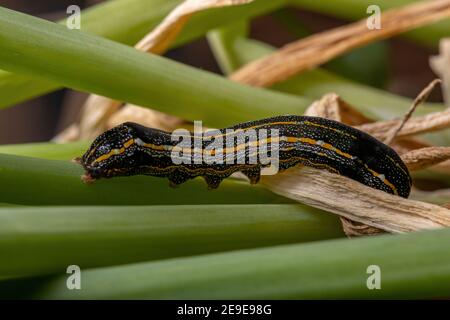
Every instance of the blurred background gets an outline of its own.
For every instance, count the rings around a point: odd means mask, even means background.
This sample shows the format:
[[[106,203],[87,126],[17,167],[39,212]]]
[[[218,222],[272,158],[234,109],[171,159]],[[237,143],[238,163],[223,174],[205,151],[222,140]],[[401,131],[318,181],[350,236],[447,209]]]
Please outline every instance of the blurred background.
[[[380,42],[354,51],[329,63],[325,67],[345,77],[404,96],[414,98],[435,76],[429,67],[428,58],[438,51],[412,44],[406,40],[396,38],[388,41]],[[0,144],[47,141],[76,120],[87,94],[65,89],[33,99],[10,108],[0,110]],[[251,37],[278,47],[307,35],[345,24],[349,22],[289,7],[252,20]],[[99,0],[76,1],[72,0],[41,0],[37,1],[23,0],[0,0],[0,6],[19,11],[53,21],[66,17],[66,10],[69,5],[78,5],[81,9],[103,2]],[[165,56],[175,60],[216,73],[221,73],[205,39],[200,39],[185,46],[169,51]],[[441,102],[441,91],[435,90],[428,101]]]

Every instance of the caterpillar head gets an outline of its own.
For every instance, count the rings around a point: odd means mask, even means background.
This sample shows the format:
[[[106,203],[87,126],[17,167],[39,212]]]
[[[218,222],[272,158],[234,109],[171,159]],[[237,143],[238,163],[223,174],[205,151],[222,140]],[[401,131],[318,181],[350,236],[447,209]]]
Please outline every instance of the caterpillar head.
[[[103,133],[96,138],[82,157],[75,160],[82,165],[85,170],[85,175],[81,178],[86,182],[91,182],[100,178],[109,178],[115,176],[124,175],[125,169],[131,165],[134,160],[132,156],[136,150],[135,143],[135,131],[133,123],[124,123]]]

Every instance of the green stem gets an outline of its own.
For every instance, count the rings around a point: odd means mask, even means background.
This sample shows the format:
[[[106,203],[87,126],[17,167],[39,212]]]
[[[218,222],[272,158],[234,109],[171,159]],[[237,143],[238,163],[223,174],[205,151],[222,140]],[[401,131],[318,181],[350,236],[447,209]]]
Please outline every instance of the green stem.
[[[95,6],[82,12],[82,31],[94,34],[130,45],[134,45],[151,30],[174,8],[183,0],[111,0]],[[286,0],[258,0],[247,5],[211,10],[197,14],[191,19],[176,40],[172,47],[180,46],[204,35],[209,30],[234,20],[236,16],[246,19],[269,12],[284,5]],[[0,108],[10,106],[36,96],[58,89],[62,86],[60,83],[41,78],[33,78],[0,70]],[[66,21],[61,21],[62,25]]]
[[[69,161],[77,157],[78,157],[86,151],[90,142],[80,141],[78,142],[66,143],[62,144],[50,143],[32,143],[22,144],[4,145],[0,145],[0,154],[7,154],[19,156],[30,157],[52,160],[64,160]]]
[[[226,179],[218,190],[212,192],[207,190],[206,185],[200,178],[186,183],[175,189],[169,187],[167,179],[145,176],[139,176],[100,180],[91,185],[83,184],[79,178],[83,173],[81,166],[70,162],[38,159],[8,155],[0,155],[0,202],[27,205],[113,205],[178,204],[231,204],[266,203],[288,203],[292,201],[275,195],[259,186],[249,187],[248,183],[233,181],[233,179]]]
[[[67,290],[66,281],[68,276],[63,276],[43,284],[33,297],[43,299],[236,299],[286,299],[387,298],[430,298],[445,297],[450,294],[450,257],[448,245],[450,241],[450,230],[446,229],[395,236],[390,235],[371,237],[355,240],[336,240],[240,251],[146,263],[82,271],[82,290]],[[380,280],[380,289],[369,290],[368,285],[374,284],[377,273]],[[375,271],[368,266],[375,266]]]
[[[87,10],[82,15],[82,30],[131,45],[135,43],[162,20],[181,0],[111,0]],[[178,46],[204,35],[207,31],[235,20],[237,15],[242,19],[248,19],[258,15],[264,14],[283,6],[286,1],[282,0],[274,0],[268,1],[258,0],[248,5],[209,11],[195,15],[181,33],[173,46]],[[32,78],[7,72],[0,70],[0,108],[16,104],[25,100],[61,88],[60,84],[40,78]],[[316,1],[302,0],[292,0],[294,4],[301,6],[307,9],[348,19],[358,19],[364,16],[370,1],[350,0]],[[449,35],[450,24],[447,21],[413,31],[407,34],[410,38],[424,44],[430,45],[435,47],[438,40]],[[383,0],[381,3],[382,7],[387,8],[404,5],[414,1],[408,0]]]
[[[234,47],[237,45],[235,41],[245,41],[244,38],[249,32],[249,24],[245,21],[238,21],[219,29],[212,30],[207,35],[207,39],[218,64],[225,75],[228,75],[241,66],[241,62],[238,56],[234,53],[238,50]]]
[[[6,9],[0,7],[0,66],[9,70],[48,78],[75,89],[95,93],[115,99],[149,107],[187,119],[202,120],[208,125],[214,127],[226,126],[236,122],[285,113],[300,113],[309,105],[310,101],[296,96],[272,92],[264,89],[247,87],[230,81],[214,74],[203,71],[157,56],[141,52],[126,46],[74,30],[33,17]]]
[[[336,216],[300,205],[214,205],[126,207],[122,206],[106,207],[57,207],[0,209],[0,278],[6,278],[64,272],[68,265],[76,264],[83,268],[95,267],[208,253],[222,251],[333,238],[342,236],[341,226]]]

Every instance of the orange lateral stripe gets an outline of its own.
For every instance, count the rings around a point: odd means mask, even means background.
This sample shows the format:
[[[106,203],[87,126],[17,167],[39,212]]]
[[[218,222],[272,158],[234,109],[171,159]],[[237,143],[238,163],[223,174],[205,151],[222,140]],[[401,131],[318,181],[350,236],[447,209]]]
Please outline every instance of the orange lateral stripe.
[[[108,159],[112,156],[121,154],[125,152],[126,148],[130,147],[134,142],[134,139],[129,139],[131,140],[126,141],[120,149],[113,149],[109,152],[108,153],[101,156],[94,160],[93,163],[96,163],[104,161]]]

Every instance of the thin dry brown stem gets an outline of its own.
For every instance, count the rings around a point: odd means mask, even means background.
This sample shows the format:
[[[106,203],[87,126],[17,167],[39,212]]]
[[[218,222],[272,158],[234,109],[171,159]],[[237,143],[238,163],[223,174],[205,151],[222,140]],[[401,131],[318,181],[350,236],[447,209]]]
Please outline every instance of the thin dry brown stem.
[[[388,135],[387,139],[383,142],[389,146],[403,128],[406,123],[411,117],[414,112],[418,106],[425,102],[428,97],[437,85],[441,83],[441,79],[435,79],[424,89],[421,92],[416,98],[413,103],[409,111],[405,115],[402,120],[399,124],[398,127],[394,127]]]
[[[285,80],[301,72],[318,66],[350,50],[375,41],[388,38],[406,31],[450,17],[450,0],[437,0],[435,1],[424,1],[400,8],[384,12],[381,17],[382,25],[381,29],[368,30],[365,19],[346,26],[317,34],[290,44],[270,55],[246,65],[231,76],[231,80],[259,87],[266,87]]]
[[[445,111],[431,113],[424,116],[412,118],[408,120],[397,134],[395,138],[406,137],[418,134],[442,130],[450,127],[450,109],[443,110]],[[396,127],[403,121],[399,119],[387,120],[364,124],[357,126],[357,128],[370,134],[380,140],[386,140],[392,129],[392,128]]]
[[[450,147],[429,147],[411,151],[401,156],[402,159],[407,166],[410,171],[416,171],[428,168],[437,164],[441,163],[450,159]]]

